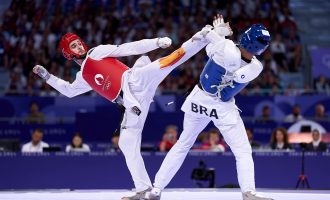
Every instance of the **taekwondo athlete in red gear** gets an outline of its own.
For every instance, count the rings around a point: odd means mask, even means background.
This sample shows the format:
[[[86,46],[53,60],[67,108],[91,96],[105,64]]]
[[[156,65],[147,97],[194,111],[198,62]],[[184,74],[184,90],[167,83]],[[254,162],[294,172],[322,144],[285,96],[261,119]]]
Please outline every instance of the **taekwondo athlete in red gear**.
[[[73,60],[81,66],[80,70],[76,75],[76,79],[71,83],[65,81],[49,73],[43,66],[37,65],[33,68],[33,72],[37,74],[44,79],[50,85],[62,94],[70,98],[92,90],[109,100],[123,105],[126,108],[121,126],[119,146],[125,157],[126,163],[131,174],[137,193],[131,197],[124,197],[123,200],[130,200],[139,199],[143,197],[147,191],[151,189],[152,185],[144,164],[144,162],[140,152],[143,127],[148,113],[149,107],[158,86],[169,73],[174,69],[194,55],[207,45],[205,35],[209,33],[211,27],[206,27],[201,31],[195,34],[193,38],[183,43],[181,47],[168,56],[158,59],[152,63],[148,56],[143,56],[138,59],[132,68],[129,68],[115,58],[120,57],[143,54],[158,48],[168,48],[171,44],[171,39],[166,37],[164,38],[146,39],[119,45],[100,45],[87,51],[85,43],[76,35],[72,33],[68,33],[63,36],[60,42],[60,47],[63,54],[68,60]]]
[[[222,134],[226,142],[230,147],[236,159],[238,179],[244,200],[272,200],[269,198],[265,198],[255,193],[254,165],[252,157],[252,151],[247,136],[243,122],[239,114],[235,101],[234,96],[261,73],[263,67],[261,63],[254,55],[260,55],[268,47],[270,40],[270,34],[264,26],[256,24],[251,26],[242,36],[238,45],[224,37],[233,34],[228,23],[224,23],[223,17],[219,15],[213,21],[214,29],[206,37],[210,43],[206,46],[206,51],[209,58],[200,76],[200,80],[198,85],[196,85],[183,104],[182,109],[185,113],[183,125],[183,130],[178,141],[167,154],[159,170],[156,175],[152,191],[147,194],[149,200],[159,200],[161,197],[161,192],[169,183],[181,166],[187,154],[201,131],[212,121]]]

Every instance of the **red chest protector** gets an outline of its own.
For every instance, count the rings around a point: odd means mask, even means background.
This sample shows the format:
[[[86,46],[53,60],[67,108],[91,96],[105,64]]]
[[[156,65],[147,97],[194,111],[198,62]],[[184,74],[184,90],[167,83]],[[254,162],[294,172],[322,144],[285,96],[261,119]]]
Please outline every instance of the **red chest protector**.
[[[122,83],[122,79],[123,73],[129,69],[126,65],[114,58],[108,57],[101,60],[94,60],[90,58],[87,58],[82,73],[84,79],[96,92],[110,101],[114,101],[120,93]]]

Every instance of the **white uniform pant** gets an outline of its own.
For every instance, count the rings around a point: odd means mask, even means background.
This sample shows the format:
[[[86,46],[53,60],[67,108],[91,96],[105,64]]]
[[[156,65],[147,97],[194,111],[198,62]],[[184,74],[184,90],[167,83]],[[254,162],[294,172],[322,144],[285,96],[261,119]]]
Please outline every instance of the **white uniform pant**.
[[[129,92],[124,90],[124,105],[126,109],[122,124],[119,142],[119,146],[125,157],[126,163],[131,174],[137,192],[142,191],[152,186],[151,182],[145,167],[143,159],[140,152],[141,146],[141,140],[143,127],[148,113],[149,107],[158,86],[171,71],[197,53],[208,44],[201,41],[193,41],[190,39],[182,45],[182,49],[173,53],[168,57],[159,59],[142,67],[133,67],[129,74],[128,73],[126,84],[128,84],[130,92],[140,104],[141,114],[138,116],[125,106],[125,92]]]
[[[232,112],[237,112],[237,117],[239,117],[236,125],[225,125],[221,123],[221,119],[213,120],[213,122],[223,135],[224,139],[231,149],[236,159],[236,164],[239,184],[241,188],[242,192],[255,191],[254,166],[251,147],[249,143],[243,122],[237,110],[233,110]],[[184,120],[184,129],[180,136],[179,140],[177,142],[167,154],[155,178],[154,186],[163,190],[169,183],[181,166],[186,156],[199,134],[207,125],[212,120],[208,117],[198,116],[185,113]]]

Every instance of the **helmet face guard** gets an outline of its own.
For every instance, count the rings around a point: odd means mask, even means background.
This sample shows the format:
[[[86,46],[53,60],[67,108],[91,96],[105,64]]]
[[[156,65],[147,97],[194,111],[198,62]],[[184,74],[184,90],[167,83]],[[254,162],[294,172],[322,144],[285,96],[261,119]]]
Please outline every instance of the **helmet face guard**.
[[[70,47],[70,43],[73,41],[77,39],[82,43],[83,47],[87,53],[87,47],[86,45],[80,37],[75,34],[71,33],[68,33],[63,36],[62,37],[60,42],[59,47],[64,57],[69,60],[73,60],[72,59],[81,57],[81,55],[77,54],[72,51],[71,51]]]
[[[239,41],[239,46],[245,49],[250,53],[254,55],[259,55],[263,53],[269,45],[271,39],[270,35],[268,31],[263,25],[259,24],[254,24],[243,33]]]

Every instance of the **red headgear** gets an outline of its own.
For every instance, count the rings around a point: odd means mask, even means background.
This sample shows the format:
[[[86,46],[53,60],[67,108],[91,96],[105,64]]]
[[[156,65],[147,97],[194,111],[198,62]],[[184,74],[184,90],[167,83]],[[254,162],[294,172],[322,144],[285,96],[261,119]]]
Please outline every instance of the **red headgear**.
[[[80,37],[73,33],[67,33],[63,36],[62,37],[59,46],[61,50],[63,55],[66,59],[71,60],[75,57],[79,58],[81,56],[71,51],[69,46],[71,42],[77,39],[79,39],[83,46],[86,51],[87,51],[87,47],[86,45]]]

